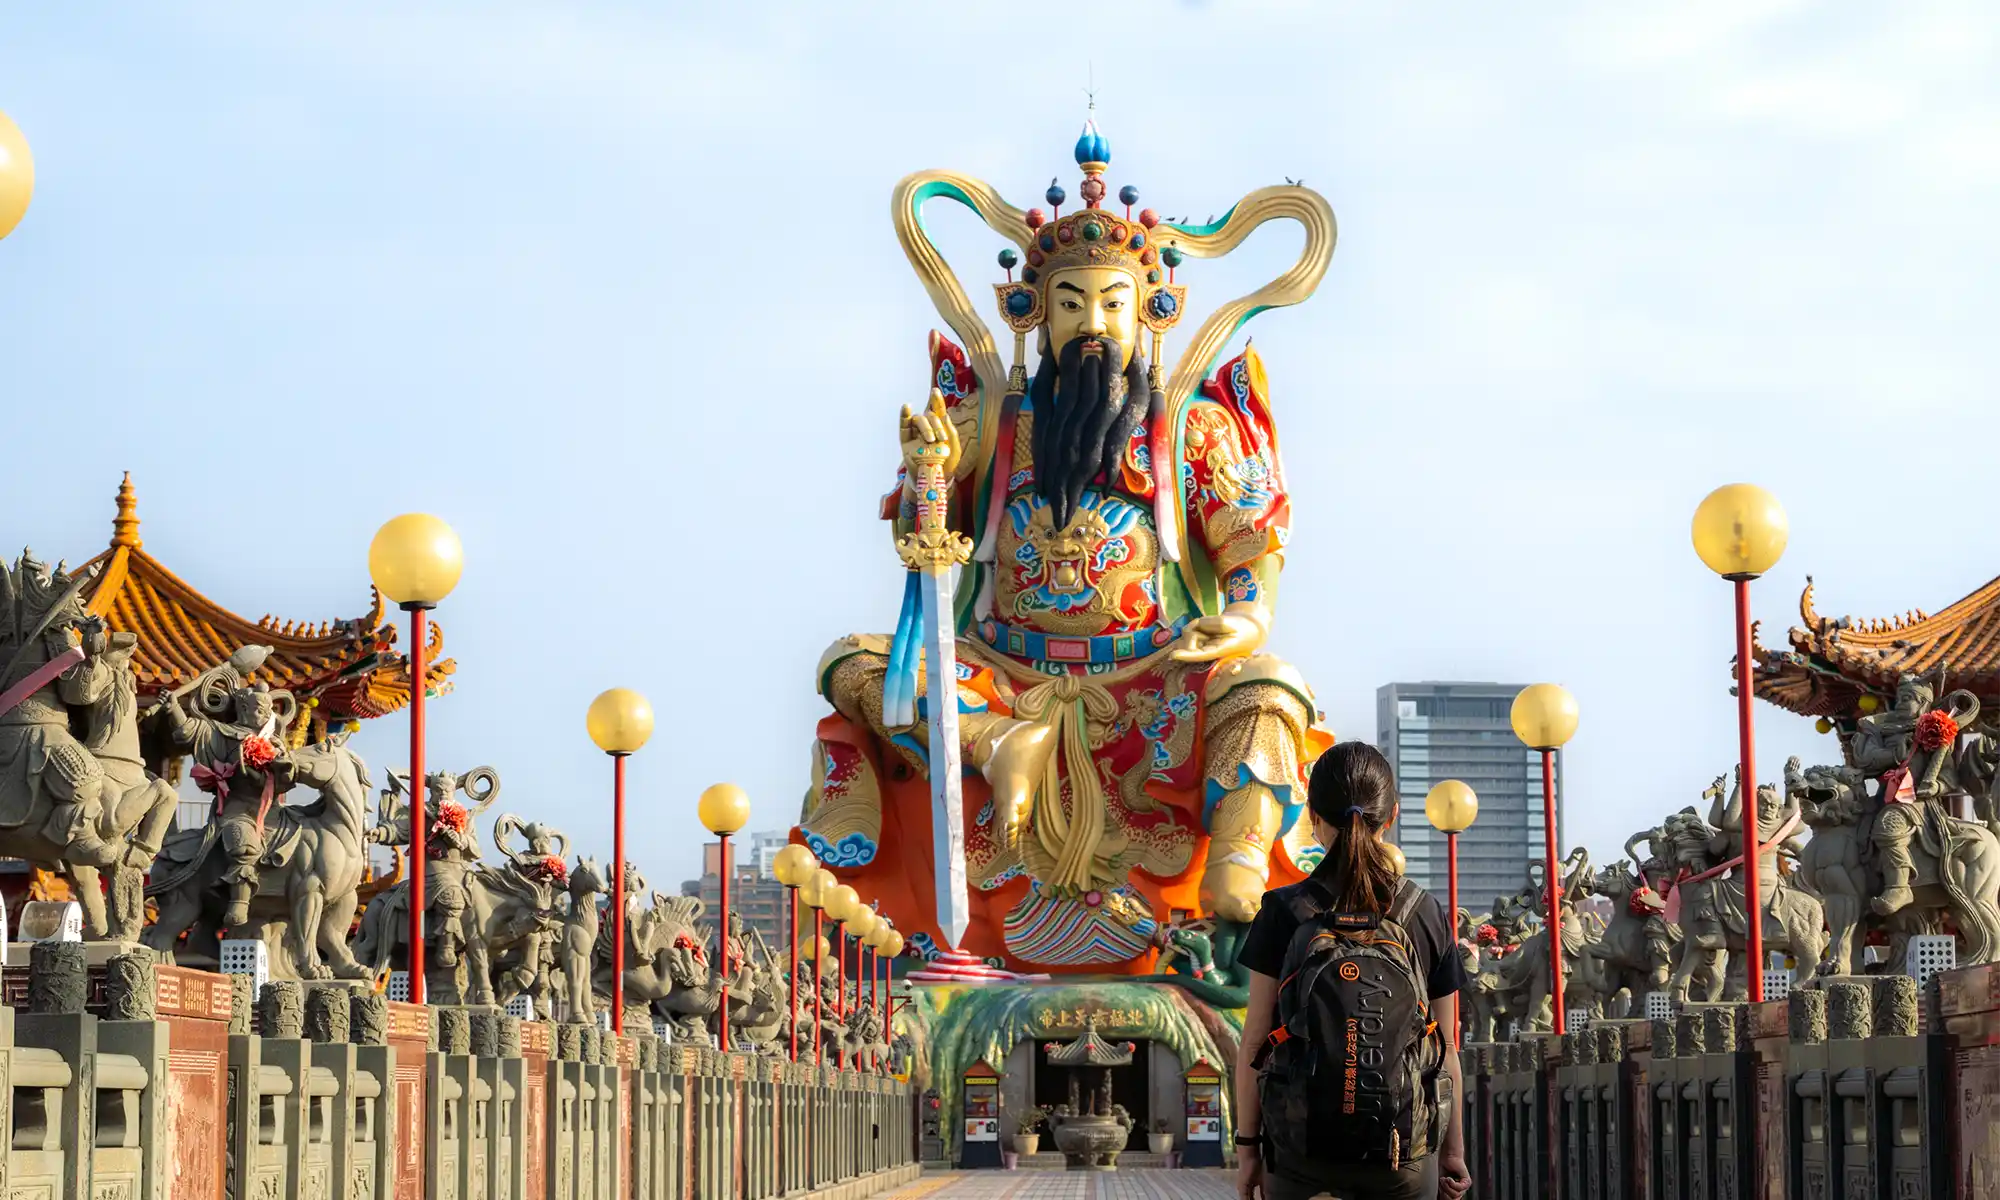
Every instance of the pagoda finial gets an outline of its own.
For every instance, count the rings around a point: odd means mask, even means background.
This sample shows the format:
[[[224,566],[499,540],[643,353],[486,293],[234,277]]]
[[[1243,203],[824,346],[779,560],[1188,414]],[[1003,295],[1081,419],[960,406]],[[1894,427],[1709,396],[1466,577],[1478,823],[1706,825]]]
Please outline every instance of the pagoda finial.
[[[111,542],[112,547],[140,548],[143,544],[138,532],[140,521],[136,514],[136,495],[131,480],[129,471],[126,471],[117,494],[117,514],[114,520],[114,535]]]

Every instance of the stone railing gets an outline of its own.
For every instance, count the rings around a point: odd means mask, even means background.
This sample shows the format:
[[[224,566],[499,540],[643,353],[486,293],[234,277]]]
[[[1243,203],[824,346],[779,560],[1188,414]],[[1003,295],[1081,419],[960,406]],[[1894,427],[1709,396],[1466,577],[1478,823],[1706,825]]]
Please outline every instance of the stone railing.
[[[1599,1021],[1586,1030],[1464,1048],[1466,1127],[1475,1194],[1490,1200],[1800,1200],[2000,1200],[2000,965],[1940,974],[1926,995],[1907,977],[1834,978],[1763,1004],[1688,1005],[1667,1021]]]
[[[0,1009],[0,1196],[79,1200],[365,1200],[422,1196],[441,1200],[756,1200],[813,1195],[839,1200],[868,1195],[916,1177],[914,1096],[908,1086],[886,1078],[666,1044],[651,1034],[614,1036],[590,1026],[523,1022],[492,1008],[411,1007],[344,984],[268,983],[253,1006],[249,978],[155,966],[144,951],[91,968],[82,943],[36,943],[28,971],[9,967],[11,1003]]]

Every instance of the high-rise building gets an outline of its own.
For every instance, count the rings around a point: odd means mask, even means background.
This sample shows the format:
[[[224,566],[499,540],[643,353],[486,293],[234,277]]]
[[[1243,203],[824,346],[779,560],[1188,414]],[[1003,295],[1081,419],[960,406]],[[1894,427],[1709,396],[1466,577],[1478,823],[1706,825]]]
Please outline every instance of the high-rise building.
[[[1526,685],[1486,683],[1424,682],[1387,684],[1377,690],[1378,746],[1395,768],[1401,813],[1389,838],[1405,852],[1410,878],[1442,899],[1446,893],[1446,838],[1425,819],[1424,799],[1438,781],[1455,778],[1471,786],[1478,798],[1477,821],[1458,838],[1460,905],[1474,913],[1485,911],[1497,896],[1514,894],[1527,883],[1527,866],[1546,857],[1540,753],[1522,745],[1511,730],[1510,712],[1513,699]],[[1562,755],[1555,760],[1558,845],[1562,846]]]
[[[777,855],[790,841],[789,831],[761,831],[748,836],[745,858],[754,868],[761,879],[769,880],[775,879],[774,862]]]
[[[786,953],[785,925],[789,902],[788,890],[744,852],[746,847],[734,842],[731,847],[729,908],[740,915],[746,924],[758,930],[772,951],[782,956]],[[704,845],[702,878],[682,883],[681,894],[700,897],[707,907],[709,919],[719,927],[721,890],[720,843],[711,842]],[[750,850],[763,835],[752,835]]]

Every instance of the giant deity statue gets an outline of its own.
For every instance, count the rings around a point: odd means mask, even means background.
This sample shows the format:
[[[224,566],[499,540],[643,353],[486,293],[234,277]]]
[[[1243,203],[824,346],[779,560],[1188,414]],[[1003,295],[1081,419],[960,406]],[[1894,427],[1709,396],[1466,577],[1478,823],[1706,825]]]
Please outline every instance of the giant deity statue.
[[[1032,969],[1139,971],[1168,919],[1189,914],[1246,922],[1268,887],[1301,877],[1317,858],[1302,811],[1306,767],[1331,740],[1301,674],[1267,651],[1291,511],[1265,370],[1252,348],[1221,362],[1227,341],[1256,312],[1305,300],[1323,276],[1335,244],[1333,213],[1320,195],[1294,185],[1256,190],[1208,226],[1160,220],[1128,185],[1106,206],[1109,145],[1092,122],[1076,145],[1082,205],[1065,213],[1063,188],[1050,186],[1047,209],[1016,210],[984,183],[946,171],[919,173],[899,184],[892,211],[903,248],[961,345],[932,334],[926,401],[898,421],[904,471],[881,511],[912,574],[897,635],[844,637],[822,658],[816,683],[835,711],[820,723],[801,835],[831,869],[900,918],[920,953],[937,937],[952,947]],[[1279,278],[1211,314],[1169,371],[1163,345],[1185,312],[1184,260],[1221,257],[1273,218],[1296,219],[1307,231],[1303,253]],[[1011,370],[926,232],[918,210],[934,197],[965,204],[1006,241],[995,300],[1014,341]],[[937,706],[927,680],[948,674],[956,686],[949,706]],[[1031,378],[1025,359],[1031,337],[1039,355]]]

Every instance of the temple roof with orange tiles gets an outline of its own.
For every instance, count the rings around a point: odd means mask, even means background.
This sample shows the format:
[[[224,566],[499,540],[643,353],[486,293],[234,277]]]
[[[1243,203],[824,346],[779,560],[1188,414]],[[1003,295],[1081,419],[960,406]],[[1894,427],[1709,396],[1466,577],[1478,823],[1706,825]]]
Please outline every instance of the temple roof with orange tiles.
[[[393,713],[409,704],[411,682],[408,656],[396,652],[397,630],[382,596],[373,587],[365,615],[313,624],[265,616],[253,622],[220,607],[145,551],[140,537],[135,493],[128,473],[119,488],[111,544],[79,570],[99,569],[87,593],[91,611],[104,617],[111,630],[135,633],[139,642],[132,661],[142,695],[190,683],[205,669],[220,664],[242,645],[266,645],[274,649],[253,678],[294,693],[302,713],[311,712],[310,736],[316,739],[353,721]],[[433,622],[427,652],[427,695],[449,691],[456,662],[442,657],[442,635]]]
[[[1753,648],[1755,692],[1759,697],[1799,714],[1847,722],[1890,704],[1898,679],[1905,674],[1936,676],[1942,671],[1944,689],[1964,688],[1989,701],[2000,699],[2000,577],[1934,614],[1915,610],[1898,617],[1865,620],[1825,617],[1814,608],[1814,585],[1809,577],[1800,602],[1801,625],[1789,631],[1790,649]]]

